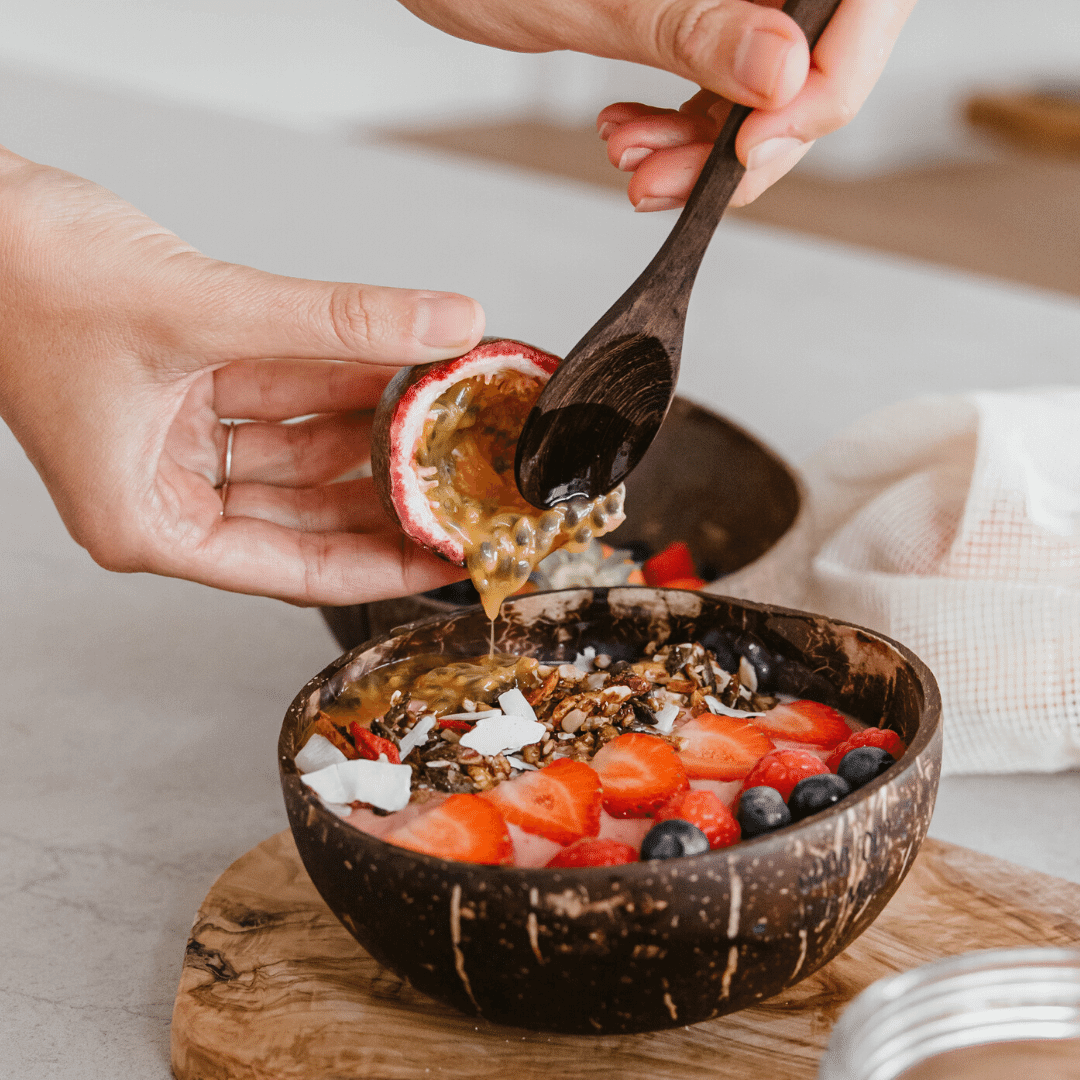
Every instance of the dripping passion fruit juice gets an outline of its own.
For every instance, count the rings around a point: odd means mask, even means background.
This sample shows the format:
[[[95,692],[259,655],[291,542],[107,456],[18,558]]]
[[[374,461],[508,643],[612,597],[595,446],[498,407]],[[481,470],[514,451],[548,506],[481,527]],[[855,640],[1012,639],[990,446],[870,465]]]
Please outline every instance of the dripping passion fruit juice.
[[[580,655],[576,663],[544,664],[536,658],[500,654],[448,663],[444,655],[419,655],[373,671],[345,689],[305,731],[297,762],[306,784],[351,825],[399,846],[464,861],[536,866],[606,865],[703,853],[773,829],[823,810],[885,771],[906,749],[899,736],[890,730],[868,729],[822,702],[759,692],[754,665],[742,656],[729,672],[700,642],[649,648],[636,662],[614,662],[605,654]],[[852,773],[853,761],[871,759]]]
[[[490,620],[495,618],[504,599],[525,585],[536,564],[558,548],[584,549],[592,539],[615,529],[624,519],[622,486],[592,501],[580,496],[545,511],[529,505],[518,492],[514,472],[514,458],[519,435],[532,407],[559,362],[558,358],[518,342],[490,339],[458,359],[400,370],[383,394],[373,424],[373,474],[383,507],[397,520],[405,534],[454,563],[466,566]]]

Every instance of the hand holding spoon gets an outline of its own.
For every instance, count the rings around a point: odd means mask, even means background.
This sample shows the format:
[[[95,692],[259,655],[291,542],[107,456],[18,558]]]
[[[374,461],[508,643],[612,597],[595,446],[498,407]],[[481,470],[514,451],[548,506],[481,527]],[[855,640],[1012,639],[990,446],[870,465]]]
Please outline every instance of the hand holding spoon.
[[[684,208],[663,246],[641,275],[570,352],[545,387],[528,418],[516,447],[515,472],[519,491],[533,506],[550,507],[578,493],[592,499],[615,488],[641,460],[667,413],[677,381],[686,313],[695,277],[713,233],[745,171],[734,150],[739,129],[752,108],[734,104]],[[802,29],[812,50],[841,0],[788,0],[783,9]]]

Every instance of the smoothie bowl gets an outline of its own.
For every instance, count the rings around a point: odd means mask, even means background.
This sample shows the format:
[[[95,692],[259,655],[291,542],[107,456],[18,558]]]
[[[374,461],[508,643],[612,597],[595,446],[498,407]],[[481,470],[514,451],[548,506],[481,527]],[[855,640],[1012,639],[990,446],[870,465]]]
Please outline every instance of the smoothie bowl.
[[[623,661],[681,643],[711,643],[720,655],[735,644],[761,675],[759,691],[830,701],[858,724],[890,729],[906,746],[899,761],[831,806],[794,823],[704,854],[590,867],[489,865],[444,859],[384,841],[341,818],[303,781],[296,759],[321,711],[332,709],[365,674],[419,654],[443,654],[448,662],[487,654],[491,625],[478,607],[415,623],[354,649],[322,672],[301,691],[287,712],[279,742],[280,775],[294,838],[313,884],[344,925],[376,959],[432,997],[497,1023],[569,1033],[612,1033],[654,1030],[695,1023],[757,1003],[813,973],[867,928],[902,881],[926,834],[936,792],[941,753],[940,700],[932,675],[909,651],[881,635],[819,616],[678,590],[623,588],[571,590],[522,596],[508,601],[495,625],[495,649],[559,666],[588,655]]]

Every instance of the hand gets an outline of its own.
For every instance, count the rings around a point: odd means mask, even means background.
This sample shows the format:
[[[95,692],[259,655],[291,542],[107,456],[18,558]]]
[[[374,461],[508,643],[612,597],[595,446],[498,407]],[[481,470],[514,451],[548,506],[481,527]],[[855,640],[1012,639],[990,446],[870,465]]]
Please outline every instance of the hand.
[[[289,279],[207,258],[100,186],[0,151],[0,411],[40,473],[73,537],[105,568],[120,571],[148,571],[305,604],[345,604],[422,591],[460,579],[464,572],[415,547],[379,510],[370,479],[334,480],[367,461],[370,413],[396,367],[460,355],[480,340],[484,316],[477,302],[457,295]],[[254,420],[236,427],[225,516],[220,491],[228,430],[222,418]],[[312,418],[284,426],[280,421],[311,414]]]
[[[735,151],[748,169],[732,200],[733,207],[747,204],[795,165],[817,138],[839,128],[855,116],[877,80],[915,0],[843,0],[810,58],[804,34],[779,8],[782,0],[534,0],[528,5],[516,0],[401,0],[424,20],[456,36],[506,49],[529,52],[567,49],[641,63],[673,72],[698,84],[702,90],[676,111],[634,103],[613,104],[599,113],[598,128],[613,165],[633,174],[627,193],[638,211],[670,209],[684,204],[733,101],[756,109],[740,129]]]

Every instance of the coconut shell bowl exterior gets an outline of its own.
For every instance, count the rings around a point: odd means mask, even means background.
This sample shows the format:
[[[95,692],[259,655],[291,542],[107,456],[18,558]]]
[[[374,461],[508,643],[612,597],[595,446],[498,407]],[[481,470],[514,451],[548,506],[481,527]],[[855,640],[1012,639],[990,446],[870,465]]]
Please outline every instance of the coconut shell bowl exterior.
[[[677,396],[658,434],[639,466],[626,478],[626,522],[602,540],[617,547],[640,541],[655,553],[674,540],[687,542],[701,577],[720,580],[718,587],[727,595],[759,595],[764,573],[771,598],[797,604],[800,590],[785,587],[787,577],[801,577],[808,526],[800,480],[794,470],[763,443],[731,421]],[[366,604],[322,609],[322,615],[344,650],[415,619],[452,612],[462,606],[453,587],[430,593]],[[465,592],[471,594],[468,605],[476,600],[466,583]]]
[[[508,600],[496,625],[496,649],[567,661],[590,645],[616,659],[636,659],[647,643],[702,641],[719,656],[751,653],[763,688],[828,701],[864,722],[894,728],[909,746],[906,754],[889,771],[826,811],[770,834],[702,855],[604,868],[529,869],[451,862],[388,845],[339,820],[302,784],[293,759],[306,724],[351,679],[375,667],[422,651],[472,657],[487,652],[489,624],[478,607],[418,622],[346,653],[304,687],[286,714],[279,741],[279,770],[293,834],[308,874],[331,909],[372,956],[426,994],[496,1023],[566,1033],[629,1033],[692,1024],[758,1003],[804,978],[835,956],[871,924],[904,878],[926,834],[936,794],[941,756],[940,697],[932,674],[911,652],[882,635],[824,617],[694,592],[629,587],[538,593]]]

